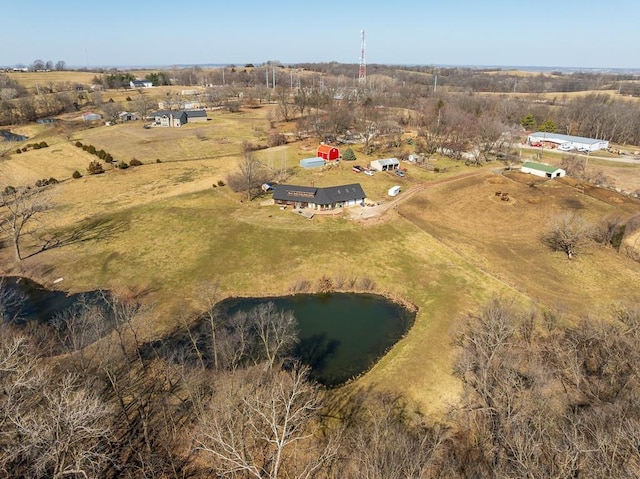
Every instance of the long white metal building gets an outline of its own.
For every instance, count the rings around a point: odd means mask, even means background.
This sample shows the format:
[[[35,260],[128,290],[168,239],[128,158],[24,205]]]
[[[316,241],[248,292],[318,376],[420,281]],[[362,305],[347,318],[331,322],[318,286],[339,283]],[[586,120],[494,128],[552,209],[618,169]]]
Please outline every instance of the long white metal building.
[[[570,149],[594,151],[606,149],[609,147],[609,141],[554,133],[544,132],[536,132],[529,135],[527,140],[529,144],[540,143],[545,143],[545,146],[554,146],[567,145]]]

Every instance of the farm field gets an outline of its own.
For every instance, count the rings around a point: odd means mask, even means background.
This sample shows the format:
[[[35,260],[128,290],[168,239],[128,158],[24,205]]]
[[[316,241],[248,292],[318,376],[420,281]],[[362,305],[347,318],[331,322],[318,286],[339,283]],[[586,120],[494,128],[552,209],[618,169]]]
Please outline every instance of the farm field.
[[[282,295],[304,279],[316,285],[322,277],[369,278],[377,291],[412,302],[420,309],[413,329],[370,371],[349,387],[375,386],[403,394],[428,414],[441,414],[458,396],[461,387],[452,375],[453,335],[469,314],[496,295],[526,305],[534,303],[559,312],[564,320],[573,321],[590,314],[606,316],[617,304],[638,301],[640,264],[608,248],[593,247],[572,262],[545,247],[540,240],[554,214],[566,210],[579,212],[589,219],[640,214],[640,201],[609,191],[576,187],[572,180],[541,182],[519,173],[497,174],[498,162],[481,169],[443,158],[434,158],[439,174],[402,162],[408,175],[401,179],[390,173],[376,173],[371,177],[351,171],[352,164],[365,165],[373,158],[354,146],[358,158],[339,167],[305,170],[298,167],[299,160],[314,155],[317,142],[295,141],[283,146],[255,151],[256,157],[276,171],[289,170],[288,183],[322,186],[360,182],[371,201],[384,202],[388,188],[398,183],[405,190],[421,184],[427,187],[378,220],[352,221],[344,216],[316,216],[312,221],[275,206],[260,206],[270,195],[252,201],[218,184],[237,168],[244,140],[265,145],[270,130],[268,106],[233,114],[220,111],[207,112],[211,121],[173,129],[144,129],[141,122],[81,129],[68,137],[54,127],[29,127],[24,130],[50,147],[5,155],[0,161],[1,176],[18,185],[53,176],[62,182],[52,188],[54,209],[46,213],[24,245],[25,252],[35,253],[18,266],[13,262],[10,248],[0,249],[0,274],[27,274],[50,286],[60,277],[64,280],[55,286],[71,293],[102,288],[126,292],[144,292],[144,299],[155,308],[155,320],[139,326],[146,338],[156,338],[174,328],[179,313],[200,311],[197,290],[202,283],[218,282],[225,296]],[[103,175],[86,176],[86,165],[95,157],[73,145],[77,140],[108,152],[117,160],[139,159],[144,165],[124,170],[108,168]],[[637,166],[592,160],[594,165],[622,178],[637,178]],[[431,182],[471,172],[478,175],[436,185]],[[57,246],[38,252],[40,244],[54,238]],[[508,192],[511,200],[504,203],[495,192]],[[84,173],[81,179],[70,179],[74,169]]]

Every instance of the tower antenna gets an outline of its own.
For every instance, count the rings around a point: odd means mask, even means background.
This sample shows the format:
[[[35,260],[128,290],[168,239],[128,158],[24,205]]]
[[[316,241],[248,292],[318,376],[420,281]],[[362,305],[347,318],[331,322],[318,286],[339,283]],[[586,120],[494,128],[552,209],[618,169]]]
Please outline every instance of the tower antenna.
[[[361,29],[361,53],[360,58],[359,73],[358,80],[359,84],[366,84],[366,71],[365,48],[365,31]]]

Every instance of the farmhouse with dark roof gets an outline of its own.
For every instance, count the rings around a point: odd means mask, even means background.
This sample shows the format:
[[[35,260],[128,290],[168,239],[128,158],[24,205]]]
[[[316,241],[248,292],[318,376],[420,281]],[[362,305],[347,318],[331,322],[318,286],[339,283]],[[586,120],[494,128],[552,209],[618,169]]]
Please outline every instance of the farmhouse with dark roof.
[[[310,208],[318,210],[327,210],[344,207],[353,206],[361,203],[365,200],[366,196],[360,184],[356,183],[355,184],[327,187],[302,186],[281,184],[276,185],[273,192],[273,199],[276,204],[293,206],[295,208]]]

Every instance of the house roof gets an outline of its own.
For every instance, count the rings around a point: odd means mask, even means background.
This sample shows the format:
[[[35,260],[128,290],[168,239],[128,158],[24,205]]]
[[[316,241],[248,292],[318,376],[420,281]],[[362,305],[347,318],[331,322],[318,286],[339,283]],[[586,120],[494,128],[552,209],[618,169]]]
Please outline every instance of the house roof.
[[[207,114],[205,110],[186,110],[185,112],[187,115],[187,117],[194,117],[192,118],[201,117],[207,117]]]
[[[521,166],[527,168],[534,169],[548,173],[553,173],[559,170],[560,168],[545,164],[527,161]]]
[[[131,80],[131,84],[132,83],[135,85],[142,86],[150,84],[152,84],[152,81],[148,80]]]
[[[168,117],[172,115],[173,115],[174,118],[178,118],[185,114],[185,111],[181,110],[162,110],[154,113],[153,114],[154,117],[160,117],[164,116]]]
[[[300,201],[306,203],[313,203],[319,205],[329,205],[342,202],[364,199],[366,196],[360,184],[356,183],[352,184],[322,188],[292,185],[279,184],[275,186],[272,199],[282,201]]]
[[[337,149],[338,148],[325,144],[320,144],[318,147],[318,151],[321,152],[328,152],[333,149]]]
[[[386,159],[382,159],[372,160],[383,166],[394,165],[399,165],[399,160],[396,158],[390,158]]]
[[[590,145],[602,142],[606,140],[600,140],[584,137],[544,132],[536,132],[529,135],[530,138],[534,138],[539,139],[546,141],[557,142],[570,142],[577,143],[590,144]]]

